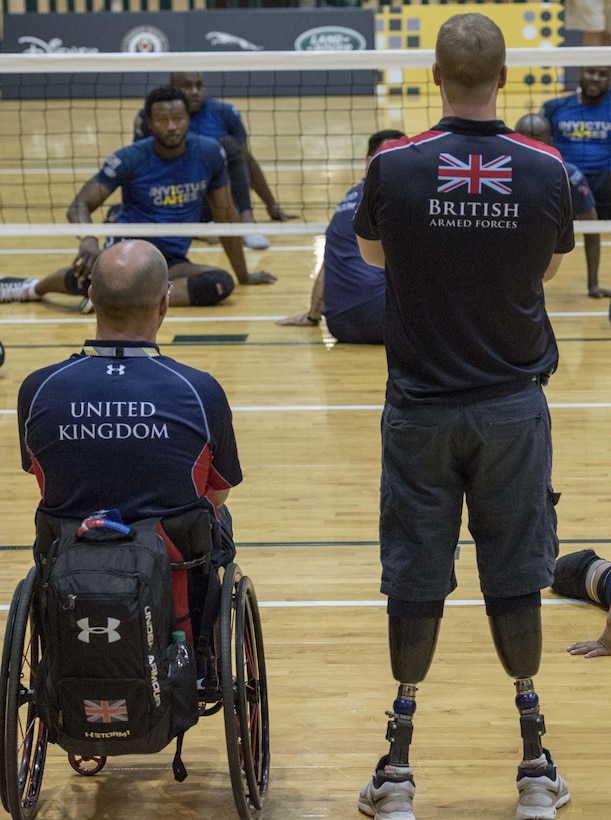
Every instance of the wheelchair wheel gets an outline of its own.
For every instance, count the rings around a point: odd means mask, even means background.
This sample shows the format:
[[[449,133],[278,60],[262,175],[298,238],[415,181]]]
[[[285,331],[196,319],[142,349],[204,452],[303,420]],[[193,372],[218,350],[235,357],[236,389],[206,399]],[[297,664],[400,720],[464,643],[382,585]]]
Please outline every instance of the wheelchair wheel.
[[[33,617],[32,602],[36,580],[37,568],[33,567],[15,593],[15,608],[8,648],[5,639],[5,649],[9,649],[7,672],[7,684],[4,688],[3,717],[4,721],[2,738],[4,745],[4,757],[3,772],[8,809],[13,820],[30,820],[36,812],[43,777],[47,745],[47,732],[37,713],[33,698],[36,675],[41,655],[41,646],[39,633]],[[5,661],[3,656],[3,671]]]
[[[249,577],[243,577],[237,565],[231,564],[226,568],[222,586],[220,612],[221,640],[221,680],[228,759],[234,799],[241,820],[250,820],[262,807],[268,786],[270,762],[269,723],[267,683],[262,634],[258,605],[253,585]]]
[[[9,609],[4,637],[2,659],[0,673],[0,739],[4,744],[6,721],[6,710],[9,664],[12,639],[14,629],[15,613],[20,597],[24,582],[23,578],[18,584],[13,595]],[[4,760],[0,766],[0,795],[4,809],[9,812],[8,799],[6,789],[6,778]]]
[[[104,767],[107,761],[107,756],[101,756],[86,757],[68,752],[68,760],[71,767],[79,774],[83,776],[94,776]]]

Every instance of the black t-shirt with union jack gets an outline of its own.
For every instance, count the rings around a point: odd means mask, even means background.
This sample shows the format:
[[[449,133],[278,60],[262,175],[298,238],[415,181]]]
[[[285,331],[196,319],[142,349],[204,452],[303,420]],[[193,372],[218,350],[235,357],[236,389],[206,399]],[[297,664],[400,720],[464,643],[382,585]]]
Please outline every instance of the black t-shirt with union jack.
[[[559,354],[545,307],[542,279],[553,254],[569,252],[574,246],[570,189],[564,163],[556,150],[511,131],[500,121],[473,121],[447,116],[429,132],[399,141],[377,153],[368,168],[363,197],[355,218],[355,231],[364,239],[381,241],[385,253],[387,284],[387,322],[385,333],[389,372],[387,400],[397,407],[413,402],[460,403],[512,392],[539,374],[554,372]]]

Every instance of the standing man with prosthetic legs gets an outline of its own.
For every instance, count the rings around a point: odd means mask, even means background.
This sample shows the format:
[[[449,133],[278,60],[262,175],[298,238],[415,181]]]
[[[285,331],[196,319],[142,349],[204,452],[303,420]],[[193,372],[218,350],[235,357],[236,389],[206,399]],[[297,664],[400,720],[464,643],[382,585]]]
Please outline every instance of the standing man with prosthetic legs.
[[[574,248],[570,189],[565,167],[557,150],[515,133],[496,117],[496,94],[506,84],[505,43],[498,25],[479,13],[452,16],[439,30],[432,78],[441,91],[444,118],[431,130],[378,153],[370,164],[354,225],[365,262],[384,268],[387,280],[386,341],[388,380],[382,423],[382,464],[380,534],[383,593],[388,596],[389,639],[392,670],[399,687],[388,722],[389,751],[378,763],[372,781],[361,790],[357,807],[375,820],[413,820],[414,779],[409,758],[417,689],[425,679],[433,657],[446,597],[456,588],[454,562],[464,500],[467,504],[481,587],[495,647],[506,672],[514,679],[523,750],[517,773],[517,820],[553,820],[570,793],[541,742],[545,727],[533,681],[541,659],[540,590],[550,585],[558,546],[555,506],[559,496],[552,490],[551,422],[543,388],[558,365],[558,350],[544,304],[543,283],[556,275],[563,254]]]

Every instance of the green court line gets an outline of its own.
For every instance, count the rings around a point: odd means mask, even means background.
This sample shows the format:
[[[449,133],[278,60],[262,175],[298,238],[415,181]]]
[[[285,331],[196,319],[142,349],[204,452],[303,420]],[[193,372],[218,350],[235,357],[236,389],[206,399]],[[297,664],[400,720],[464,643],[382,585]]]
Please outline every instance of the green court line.
[[[202,335],[176,335],[173,339],[173,344],[229,344],[244,343],[248,338],[248,334],[206,334]]]
[[[259,542],[244,542],[236,543],[237,550],[253,548],[285,547],[289,548],[308,547],[379,547],[379,541],[263,541]],[[602,538],[598,539],[564,539],[560,541],[560,545],[574,545],[607,544],[611,543],[611,538]],[[32,544],[28,545],[14,545],[0,546],[0,552],[7,551],[15,551],[32,550]],[[458,546],[474,546],[474,540],[459,540]]]

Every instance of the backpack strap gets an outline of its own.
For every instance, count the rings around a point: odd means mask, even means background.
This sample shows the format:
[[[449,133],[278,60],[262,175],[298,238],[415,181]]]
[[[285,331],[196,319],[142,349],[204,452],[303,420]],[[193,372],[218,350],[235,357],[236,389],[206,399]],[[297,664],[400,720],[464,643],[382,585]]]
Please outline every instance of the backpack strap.
[[[157,527],[157,531],[165,543],[172,566],[172,593],[177,627],[185,632],[187,641],[193,646],[193,638],[188,590],[188,579],[187,568],[180,566],[184,559],[181,552],[160,523]]]
[[[187,778],[188,774],[181,757],[182,748],[184,736],[184,733],[177,735],[176,750],[172,765],[173,772],[176,782],[182,782]]]

